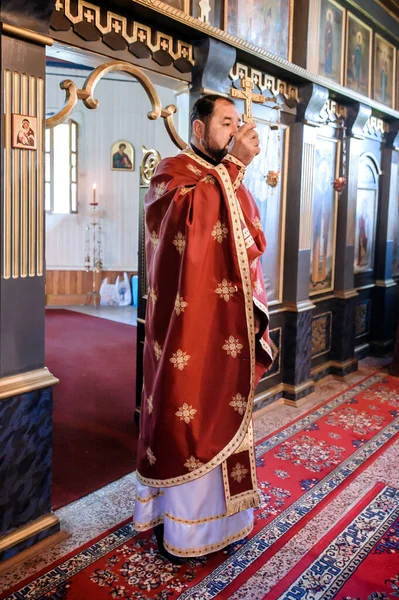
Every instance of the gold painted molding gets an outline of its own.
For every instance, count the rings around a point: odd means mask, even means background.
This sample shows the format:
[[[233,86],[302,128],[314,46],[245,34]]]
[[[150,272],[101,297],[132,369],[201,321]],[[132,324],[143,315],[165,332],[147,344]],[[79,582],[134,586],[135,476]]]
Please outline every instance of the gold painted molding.
[[[0,538],[0,553],[3,552],[19,543],[30,538],[55,525],[59,524],[59,518],[53,513],[51,513],[26,525]]]
[[[46,550],[72,537],[71,534],[63,530],[61,530],[52,534],[40,541],[0,563],[0,578],[3,573],[6,573],[12,570],[40,554]]]
[[[258,418],[259,412],[269,407],[263,407],[257,408],[257,406],[265,400],[274,395],[283,392],[284,386],[281,382],[275,386],[262,392],[255,396],[254,400],[254,404],[253,404],[255,412],[254,414],[254,418]],[[281,399],[279,399],[274,402],[272,404],[274,407],[278,401],[279,403]]]
[[[2,33],[38,44],[43,45],[52,46],[54,41],[51,37],[40,34],[33,31],[5,23],[1,23],[1,29]]]
[[[60,87],[66,91],[66,102],[63,108],[55,115],[46,120],[46,127],[51,128],[64,122],[70,115],[79,100],[82,100],[87,109],[97,109],[99,104],[98,100],[93,97],[96,86],[103,77],[110,73],[115,71],[128,73],[137,79],[144,89],[151,103],[152,109],[146,116],[151,120],[155,120],[161,117],[164,119],[165,126],[172,142],[180,149],[186,148],[187,144],[178,134],[173,120],[173,116],[177,109],[175,105],[169,105],[163,108],[158,94],[154,86],[149,78],[141,69],[125,61],[119,61],[115,60],[106,62],[95,69],[87,78],[82,89],[77,88],[76,84],[71,80],[65,80],[60,83]]]
[[[284,307],[285,311],[294,312],[298,313],[303,312],[314,309],[315,308],[315,304],[310,300],[302,300],[304,301],[294,302],[288,302],[284,303]]]
[[[269,310],[269,316],[286,312],[287,310],[288,309],[284,306],[281,306],[281,307],[274,309]],[[270,307],[273,304],[269,304]]]
[[[211,89],[212,88],[206,88],[202,87],[201,89],[200,87],[200,93],[205,95],[212,94],[216,94],[223,97],[229,98],[229,94],[227,93]]]
[[[367,350],[367,352],[370,348],[370,343],[363,343],[365,344],[360,344],[360,345],[355,347],[355,352],[360,352],[364,350]]]
[[[310,379],[298,385],[292,385],[284,383],[283,384],[283,391],[288,393],[293,394],[299,393],[312,386],[314,386],[314,381]]]
[[[301,392],[311,387],[314,387],[315,383],[313,380],[309,380],[297,386],[292,386],[288,384],[283,384],[283,391],[292,394],[296,394]],[[295,400],[284,398],[284,404],[290,406],[297,407],[307,401],[309,394],[308,394],[303,397],[297,400]]]
[[[334,299],[335,298],[334,294],[329,294],[329,295],[322,297],[320,297],[312,298],[312,302],[315,304],[320,303],[325,301]]]
[[[348,299],[356,297],[359,295],[357,290],[355,289],[350,290],[335,291],[334,293],[334,297],[340,299],[348,300]]]
[[[357,362],[358,362],[356,358],[351,358],[343,362],[335,361],[330,361],[330,365],[335,368],[346,368],[346,367],[351,365],[352,364],[357,364]]]
[[[397,281],[396,283],[391,277],[390,279],[382,280],[376,280],[375,285],[376,287],[387,288],[393,287],[397,285]]]
[[[327,361],[327,362],[321,364],[311,369],[310,374],[312,378],[316,375],[322,371],[331,367],[331,361]]]
[[[356,358],[352,358],[342,362],[330,360],[326,362],[311,369],[310,373],[312,377],[322,371],[331,367],[343,369],[351,365],[357,365],[358,362]]]
[[[44,368],[7,377],[0,379],[0,399],[3,399],[52,386],[60,381],[52,375],[48,369],[45,366]]]

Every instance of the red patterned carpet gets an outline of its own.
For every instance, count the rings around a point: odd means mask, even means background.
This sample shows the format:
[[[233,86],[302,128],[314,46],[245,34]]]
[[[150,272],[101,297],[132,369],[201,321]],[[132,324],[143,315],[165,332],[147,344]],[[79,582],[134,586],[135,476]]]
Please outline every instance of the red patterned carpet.
[[[381,483],[377,485],[357,503],[297,565],[272,591],[265,596],[263,600],[277,600],[301,598],[330,598],[337,597],[347,600],[387,600],[399,597],[399,490]]]
[[[261,505],[257,510],[254,530],[247,539],[233,545],[224,551],[178,566],[165,562],[157,555],[155,543],[148,532],[137,534],[129,521],[52,565],[32,580],[20,585],[7,596],[1,596],[0,600],[38,600],[43,598],[72,600],[122,598],[128,600],[163,600],[167,598],[183,600],[207,600],[228,598],[286,543],[324,506],[328,503],[399,436],[399,380],[382,374],[374,374],[322,404],[314,410],[287,425],[258,443],[256,448]]]
[[[61,382],[54,388],[53,411],[53,477],[52,506],[58,508],[86,495],[135,470],[136,447],[138,432],[133,420],[135,405],[135,395],[136,327],[82,314],[67,310],[52,309],[46,311],[46,366]]]

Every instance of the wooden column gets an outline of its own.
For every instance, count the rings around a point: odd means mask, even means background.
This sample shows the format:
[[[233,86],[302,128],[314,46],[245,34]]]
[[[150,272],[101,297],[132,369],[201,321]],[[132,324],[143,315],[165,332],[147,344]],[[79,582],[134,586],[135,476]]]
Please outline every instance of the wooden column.
[[[399,377],[399,323],[397,329],[396,334],[396,338],[395,342],[394,355],[392,369],[392,375]]]
[[[315,307],[309,298],[309,279],[311,251],[312,206],[315,171],[315,156],[317,129],[320,124],[320,113],[328,97],[328,90],[314,84],[309,84],[299,89],[299,102],[297,114],[298,122],[291,127],[290,138],[290,150],[288,172],[286,237],[283,299],[286,310],[285,317],[284,346],[284,396],[290,401],[294,402],[313,391],[314,385],[310,378],[311,352],[312,312]]]
[[[333,307],[333,315],[332,348],[331,353],[332,361],[331,372],[338,375],[342,376],[357,369],[358,363],[355,357],[355,329],[357,292],[354,288],[354,272],[356,205],[358,181],[359,158],[362,151],[363,128],[371,114],[371,108],[358,103],[348,108],[346,120],[347,140],[347,184],[338,201],[337,237],[335,265],[335,297]]]
[[[0,446],[2,450],[0,465],[0,562],[7,559],[59,530],[59,520],[51,511],[52,435],[52,385],[58,381],[46,370],[44,362],[44,164],[45,85],[45,45],[52,42],[46,35],[54,2],[22,3],[15,1],[2,2],[0,43],[1,67],[1,111],[4,116],[1,130],[0,201],[1,252],[0,305]],[[30,115],[38,149],[28,150],[15,147],[15,133],[12,128],[13,114]]]
[[[395,213],[399,191],[398,187],[399,141],[399,122],[390,124],[391,133],[388,137],[387,146],[382,150],[382,154],[379,201],[376,236],[375,278],[376,286],[374,291],[371,330],[371,347],[374,354],[384,354],[388,351],[392,351],[395,341],[395,333],[394,322],[397,285],[392,276]]]

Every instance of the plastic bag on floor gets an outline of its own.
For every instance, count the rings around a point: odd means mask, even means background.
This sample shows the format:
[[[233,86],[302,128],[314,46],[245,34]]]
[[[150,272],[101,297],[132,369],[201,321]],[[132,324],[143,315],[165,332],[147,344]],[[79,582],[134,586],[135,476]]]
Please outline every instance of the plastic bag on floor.
[[[100,305],[105,306],[126,306],[132,303],[132,299],[131,290],[127,273],[125,271],[123,279],[122,281],[118,274],[115,284],[109,284],[107,276],[102,282],[100,288]]]
[[[121,282],[118,274],[115,285],[116,289],[116,301],[118,306],[126,306],[132,304],[132,296],[131,289],[127,273],[124,271],[124,278]]]

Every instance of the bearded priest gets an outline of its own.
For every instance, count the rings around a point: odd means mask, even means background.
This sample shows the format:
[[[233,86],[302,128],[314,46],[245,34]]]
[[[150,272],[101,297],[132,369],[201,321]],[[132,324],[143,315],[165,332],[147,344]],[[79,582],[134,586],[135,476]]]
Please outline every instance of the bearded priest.
[[[269,343],[267,302],[260,261],[266,245],[256,204],[242,182],[246,168],[260,151],[258,135],[253,121],[242,124],[233,99],[207,94],[194,104],[191,114],[191,146],[175,157],[163,160],[157,168],[145,200],[148,295],[144,357],[144,380],[138,449],[137,485],[134,524],[137,530],[154,529],[160,553],[173,562],[214,552],[248,535],[253,527],[253,510],[258,504],[252,419],[254,391],[259,380],[273,360]]]

